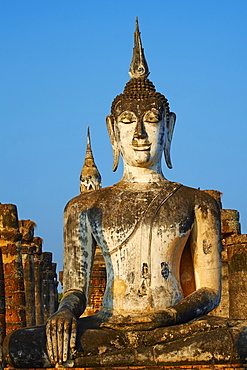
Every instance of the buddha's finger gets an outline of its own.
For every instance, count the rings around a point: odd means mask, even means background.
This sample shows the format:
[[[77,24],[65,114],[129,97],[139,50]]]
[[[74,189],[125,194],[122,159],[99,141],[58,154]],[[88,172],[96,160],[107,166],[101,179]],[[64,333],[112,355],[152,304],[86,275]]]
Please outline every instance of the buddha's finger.
[[[57,338],[58,356],[58,363],[61,365],[63,361],[63,332],[64,326],[63,322],[61,322],[59,321],[57,329]]]
[[[57,325],[56,320],[55,322],[51,322],[51,338],[53,350],[54,361],[56,365],[57,361],[58,363],[58,357],[57,344],[58,346],[57,340],[58,342],[57,333]]]
[[[64,329],[63,346],[63,362],[66,362],[68,358],[69,339],[70,329],[70,323],[66,322],[64,324]]]
[[[77,321],[74,317],[72,320],[71,330],[70,343],[70,348],[73,354],[74,349],[75,351],[76,346],[76,342],[77,326]]]
[[[50,324],[49,322],[46,326],[46,339],[47,337],[46,346],[49,358],[52,364],[54,365],[55,363],[53,351],[53,349],[51,337],[51,329]]]

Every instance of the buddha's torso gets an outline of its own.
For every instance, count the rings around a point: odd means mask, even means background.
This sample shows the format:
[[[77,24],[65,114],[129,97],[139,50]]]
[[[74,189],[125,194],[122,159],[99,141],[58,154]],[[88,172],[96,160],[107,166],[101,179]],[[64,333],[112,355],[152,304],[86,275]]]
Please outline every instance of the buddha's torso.
[[[85,242],[90,232],[100,247],[105,259],[107,270],[107,285],[103,303],[104,309],[110,309],[121,314],[156,311],[174,305],[182,299],[182,292],[180,284],[180,259],[194,222],[194,205],[190,198],[186,199],[184,188],[178,184],[165,181],[163,186],[155,186],[139,187],[135,190],[131,187],[125,187],[121,184],[95,192],[91,192],[84,196],[75,198],[70,206],[73,211],[81,221],[79,228],[80,240]],[[88,252],[82,252],[85,260],[81,267],[85,268]]]

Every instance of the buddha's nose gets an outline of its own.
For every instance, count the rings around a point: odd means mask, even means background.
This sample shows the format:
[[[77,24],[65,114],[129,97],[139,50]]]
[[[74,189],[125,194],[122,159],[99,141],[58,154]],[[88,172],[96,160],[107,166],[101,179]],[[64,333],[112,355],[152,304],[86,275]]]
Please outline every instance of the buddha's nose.
[[[145,139],[147,138],[147,134],[142,120],[138,120],[136,125],[134,134],[133,138],[140,139]]]

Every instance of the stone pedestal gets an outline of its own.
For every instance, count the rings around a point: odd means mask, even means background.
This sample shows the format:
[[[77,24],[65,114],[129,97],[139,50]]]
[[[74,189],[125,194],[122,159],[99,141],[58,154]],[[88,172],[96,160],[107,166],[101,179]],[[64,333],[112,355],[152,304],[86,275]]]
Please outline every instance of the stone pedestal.
[[[241,364],[231,364],[203,365],[198,365],[194,365],[172,366],[134,366],[106,367],[91,367],[75,368],[72,369],[76,370],[247,370],[247,364],[239,365]],[[42,369],[37,368],[29,369],[18,369],[16,367],[15,370],[44,370],[44,368]],[[45,370],[54,370],[54,368],[45,368]],[[7,367],[9,368],[5,368],[5,370],[9,370],[15,368]],[[63,370],[71,370],[71,368],[65,368],[64,366]],[[61,370],[61,368],[57,369]]]

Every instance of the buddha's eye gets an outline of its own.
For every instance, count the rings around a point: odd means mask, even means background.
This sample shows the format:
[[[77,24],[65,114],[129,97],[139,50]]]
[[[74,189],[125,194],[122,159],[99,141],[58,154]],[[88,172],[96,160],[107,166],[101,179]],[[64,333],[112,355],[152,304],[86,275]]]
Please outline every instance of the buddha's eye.
[[[119,121],[120,122],[125,124],[129,124],[135,122],[136,120],[135,116],[134,116],[131,114],[124,114],[120,116]]]
[[[150,123],[157,123],[161,121],[161,119],[162,119],[160,114],[158,112],[157,114],[153,112],[149,112],[147,113],[146,113],[144,117],[144,121]]]

